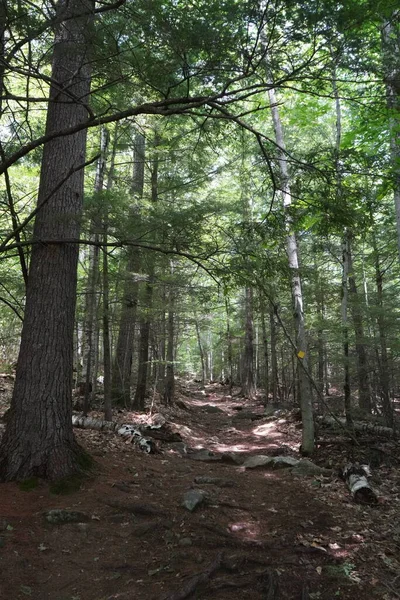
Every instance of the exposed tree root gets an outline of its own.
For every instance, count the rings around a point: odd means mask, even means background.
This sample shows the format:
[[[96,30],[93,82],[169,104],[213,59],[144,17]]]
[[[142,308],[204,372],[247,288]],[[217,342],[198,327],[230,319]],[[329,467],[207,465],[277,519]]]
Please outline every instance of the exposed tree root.
[[[161,600],[184,600],[193,594],[199,586],[203,584],[208,582],[211,576],[221,567],[223,554],[220,552],[209,566],[206,570],[201,573],[190,578],[185,582],[182,585],[179,591],[167,594]]]

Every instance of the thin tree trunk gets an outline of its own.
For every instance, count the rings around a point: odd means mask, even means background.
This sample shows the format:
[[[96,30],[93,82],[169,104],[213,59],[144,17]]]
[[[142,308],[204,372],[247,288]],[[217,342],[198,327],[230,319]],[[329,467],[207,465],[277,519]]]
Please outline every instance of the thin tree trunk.
[[[395,9],[388,19],[385,19],[382,29],[382,59],[384,71],[384,80],[386,88],[386,98],[389,115],[390,144],[392,164],[392,180],[396,217],[398,250],[400,258],[400,83],[400,9]]]
[[[253,292],[251,288],[245,288],[245,338],[243,359],[242,368],[242,376],[241,381],[242,385],[241,394],[247,398],[252,399],[256,396],[256,390],[254,380],[254,367],[253,320]]]
[[[344,402],[346,419],[347,425],[352,425],[351,406],[351,393],[350,382],[349,359],[348,321],[348,284],[349,262],[349,257],[348,238],[346,232],[343,239],[342,252],[342,263],[343,267],[342,272],[342,302],[341,306],[342,328],[343,350],[344,389]]]
[[[347,231],[348,241],[348,259],[349,263],[348,268],[348,272],[349,290],[352,297],[351,310],[355,333],[356,351],[359,394],[359,406],[364,412],[371,413],[371,399],[369,385],[369,380],[367,360],[364,338],[364,329],[361,311],[359,304],[359,297],[355,280],[351,248],[351,232]]]
[[[128,407],[131,403],[131,379],[133,346],[138,298],[138,284],[134,276],[140,269],[140,253],[131,246],[128,250],[128,257],[123,289],[123,301],[120,319],[116,349],[112,372],[112,398],[115,405]],[[140,212],[140,203],[143,197],[145,156],[145,137],[138,132],[135,137],[134,167],[133,171],[132,192],[134,204],[131,210],[132,221],[139,218]]]
[[[203,387],[205,385],[206,375],[206,370],[204,353],[199,326],[198,321],[196,314],[195,315],[195,324],[196,334],[199,351],[201,363],[201,377]]]
[[[279,148],[278,157],[281,179],[281,190],[287,234],[287,250],[289,266],[291,273],[291,285],[294,314],[294,325],[296,334],[297,358],[301,364],[299,368],[299,380],[300,402],[303,428],[302,433],[302,452],[307,455],[313,453],[315,449],[314,434],[314,424],[312,398],[309,376],[306,332],[303,302],[302,286],[299,268],[299,251],[291,215],[289,210],[292,203],[289,174],[284,136],[276,96],[274,88],[270,88],[268,92],[276,141]]]
[[[73,474],[83,468],[82,452],[74,438],[72,426],[72,401],[73,343],[76,297],[78,246],[62,240],[79,238],[83,193],[83,182],[87,131],[83,130],[68,136],[57,137],[44,145],[38,199],[39,210],[36,217],[33,236],[35,240],[55,242],[33,245],[27,293],[25,315],[10,414],[0,448],[0,477],[4,480],[21,480],[34,476],[55,479]],[[60,127],[72,129],[87,120],[86,104],[90,90],[90,72],[88,52],[93,35],[92,28],[94,0],[58,0],[57,17],[68,19],[57,24],[53,49],[52,78],[58,85],[51,84],[46,126],[46,136],[56,132]],[[78,104],[63,92],[64,87],[81,100]],[[83,7],[86,16],[80,17]]]
[[[230,395],[232,394],[233,384],[233,352],[231,331],[230,324],[230,316],[229,305],[227,297],[225,299],[226,321],[227,350],[228,365],[229,375],[229,391]]]
[[[165,404],[171,404],[174,399],[175,384],[174,369],[174,319],[175,303],[174,292],[171,285],[169,291],[168,314],[167,330],[168,334],[167,347],[167,352],[166,361],[167,361],[165,382],[163,400]],[[173,272],[173,264],[171,260],[171,275]]]
[[[85,302],[85,324],[84,328],[85,344],[84,366],[85,380],[83,412],[86,417],[90,407],[91,401],[95,394],[95,380],[97,376],[96,369],[96,357],[98,353],[98,290],[100,278],[99,265],[99,254],[100,250],[98,245],[94,245],[89,247],[89,268]],[[94,190],[96,194],[100,194],[103,188],[104,180],[104,173],[106,162],[106,156],[108,144],[108,135],[107,130],[103,127],[101,131],[100,150],[100,156],[97,165]],[[94,231],[94,242],[98,244],[100,237],[100,228],[101,228],[99,216],[96,216],[92,221],[91,225]]]
[[[111,387],[112,383],[111,362],[110,318],[109,293],[109,280],[108,257],[106,244],[108,240],[108,206],[103,206],[103,241],[104,245],[103,254],[103,355],[104,379],[103,383],[104,401],[104,417],[106,421],[112,421],[112,402]],[[118,123],[116,123],[114,128],[113,141],[109,171],[108,169],[107,190],[109,193],[113,188],[115,169],[115,160],[117,148],[118,136]]]
[[[268,340],[266,324],[265,317],[265,309],[263,305],[261,308],[261,319],[262,335],[264,355],[264,385],[266,400],[265,404],[268,404],[269,396],[270,379],[269,376],[269,355]]]
[[[278,402],[278,391],[279,387],[278,378],[278,370],[277,347],[277,338],[275,321],[274,316],[274,308],[271,303],[269,314],[270,329],[271,345],[271,381],[272,403],[275,404]]]
[[[147,389],[147,384],[149,369],[149,348],[153,301],[153,283],[155,268],[155,256],[154,253],[149,256],[149,284],[147,282],[144,297],[144,311],[145,313],[140,325],[139,358],[137,384],[132,407],[138,410],[144,410],[145,406],[145,400]],[[151,173],[151,198],[153,206],[157,203],[158,197],[158,164],[159,166],[157,147],[160,143],[159,137],[156,132],[153,145],[153,161]]]
[[[375,233],[373,230],[372,237],[374,254],[376,287],[377,291],[377,322],[379,334],[380,354],[380,359],[378,363],[379,367],[379,376],[382,399],[382,407],[387,427],[393,427],[394,418],[393,409],[390,398],[389,385],[390,387],[389,376],[389,369],[387,348],[385,320],[384,313],[383,290],[383,271],[381,267],[379,253]],[[371,209],[370,214],[373,222],[373,214]]]

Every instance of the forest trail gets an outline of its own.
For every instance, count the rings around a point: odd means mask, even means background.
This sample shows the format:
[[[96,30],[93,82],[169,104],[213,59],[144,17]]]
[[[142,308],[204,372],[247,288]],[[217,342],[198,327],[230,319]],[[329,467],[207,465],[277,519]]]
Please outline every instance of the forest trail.
[[[42,482],[28,490],[29,485],[2,484],[0,516],[0,598],[18,600],[174,600],[189,598],[213,600],[334,599],[397,598],[399,593],[389,583],[400,570],[398,522],[394,518],[400,490],[397,475],[389,466],[380,469],[379,506],[373,507],[356,505],[351,500],[344,484],[335,474],[328,476],[297,476],[289,470],[246,469],[241,463],[250,456],[261,454],[299,457],[300,430],[297,420],[288,412],[265,418],[261,402],[230,396],[227,388],[214,383],[202,390],[195,384],[182,383],[179,388],[178,405],[167,409],[157,406],[173,430],[181,435],[182,441],[158,442],[159,452],[145,455],[136,447],[115,434],[84,430],[75,431],[81,443],[99,463],[96,475],[65,495]],[[54,524],[46,522],[45,513],[53,508],[74,511],[77,522]],[[203,501],[192,513],[182,505],[185,494],[196,489]],[[121,423],[138,420],[139,414],[115,414]],[[314,460],[326,467],[327,456],[321,452]]]

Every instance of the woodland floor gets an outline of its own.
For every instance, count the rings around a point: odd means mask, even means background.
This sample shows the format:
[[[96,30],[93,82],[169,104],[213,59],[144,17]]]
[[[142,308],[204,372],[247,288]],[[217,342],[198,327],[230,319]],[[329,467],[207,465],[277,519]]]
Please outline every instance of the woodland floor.
[[[285,470],[246,469],[233,463],[232,456],[245,457],[257,454],[289,455],[297,457],[301,433],[298,422],[287,413],[264,419],[262,402],[247,403],[243,398],[229,396],[228,389],[216,384],[208,386],[202,392],[197,384],[181,382],[178,395],[188,409],[156,407],[181,435],[185,444],[158,442],[159,453],[145,454],[116,434],[82,430],[75,431],[79,441],[95,457],[98,466],[96,475],[83,483],[80,488],[66,495],[57,495],[49,485],[41,482],[28,492],[19,484],[0,484],[0,599],[5,600],[179,600],[192,597],[200,600],[347,599],[394,599],[400,597],[400,531],[399,512],[400,490],[400,446],[381,439],[379,464],[373,468],[373,481],[380,502],[374,507],[353,504],[343,481],[336,474],[326,477],[298,477]],[[349,445],[333,441],[332,445],[323,444],[313,460],[320,465],[338,467],[348,459]],[[57,507],[88,514],[88,522],[51,525],[44,520],[43,512]],[[182,506],[183,495],[193,487],[207,491],[207,501],[191,513]],[[216,456],[232,462],[194,460],[196,449],[210,449]],[[10,389],[7,380],[0,380],[1,401],[0,414],[5,411]],[[201,476],[223,478],[222,484],[195,484],[195,478]],[[114,415],[122,423],[137,420],[138,415],[126,412]],[[371,438],[359,451],[368,453],[371,448]],[[222,412],[211,412],[210,406],[218,407]]]

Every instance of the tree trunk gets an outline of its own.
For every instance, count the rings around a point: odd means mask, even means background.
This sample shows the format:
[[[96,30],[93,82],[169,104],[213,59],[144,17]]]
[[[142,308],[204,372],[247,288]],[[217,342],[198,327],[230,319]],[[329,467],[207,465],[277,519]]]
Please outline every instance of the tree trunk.
[[[87,134],[85,129],[77,133],[53,139],[44,145],[38,200],[38,206],[43,205],[37,214],[34,229],[34,240],[46,242],[34,244],[32,251],[24,322],[9,420],[0,448],[0,477],[4,480],[20,480],[34,476],[55,479],[75,473],[84,467],[83,452],[75,441],[72,426],[72,402],[73,338],[76,297],[78,246],[62,240],[78,238],[82,211],[84,166]],[[90,91],[89,40],[93,37],[92,28],[94,0],[59,0],[57,7],[58,17],[68,19],[57,25],[53,52],[52,79],[57,84],[51,84],[45,135],[58,131],[60,127],[72,128],[87,120],[86,102]],[[74,102],[69,94],[63,92],[64,87],[81,101]],[[87,15],[79,18],[83,6]],[[60,183],[69,175],[67,182]]]
[[[276,142],[279,148],[278,157],[281,179],[281,190],[287,234],[287,250],[289,266],[291,273],[291,285],[294,316],[294,324],[296,335],[297,358],[300,363],[299,368],[299,380],[300,402],[303,428],[302,433],[302,452],[307,455],[315,451],[312,396],[309,376],[306,333],[301,280],[299,269],[299,253],[297,241],[294,231],[292,218],[289,211],[292,201],[290,186],[290,181],[283,130],[276,97],[275,90],[271,87],[268,91]]]
[[[83,409],[85,417],[90,409],[91,400],[95,395],[95,380],[97,376],[96,359],[98,355],[98,335],[99,331],[98,326],[98,290],[100,278],[99,266],[100,250],[99,245],[95,245],[89,247],[89,268],[86,291],[85,302],[85,324],[84,329],[85,343],[84,364],[85,386]],[[107,149],[108,145],[108,135],[107,130],[103,127],[101,131],[100,150],[100,156],[97,163],[96,175],[94,188],[95,194],[100,194],[103,188]],[[93,238],[96,244],[100,239],[100,219],[98,214],[92,221],[91,226],[94,232]]]
[[[389,19],[385,20],[382,30],[382,59],[384,71],[384,80],[386,88],[386,97],[389,116],[390,146],[391,150],[393,186],[394,199],[396,215],[398,252],[400,258],[400,10],[396,9],[392,13]]]
[[[379,365],[379,376],[382,400],[383,412],[387,427],[393,427],[393,407],[390,400],[389,385],[389,369],[387,348],[385,319],[384,314],[383,289],[383,271],[381,267],[379,252],[374,230],[373,229],[372,236],[375,266],[375,276],[377,292],[377,322],[379,334],[379,343],[381,351]],[[371,208],[370,214],[373,223],[373,213]]]
[[[112,374],[112,401],[119,406],[129,407],[131,403],[131,396],[130,392],[131,382],[132,359],[138,297],[138,284],[133,275],[139,271],[140,263],[140,255],[136,248],[128,247],[128,258],[123,289],[123,302],[120,319],[118,336]],[[135,139],[134,164],[132,186],[132,192],[134,199],[134,204],[131,210],[132,220],[137,219],[140,213],[140,202],[143,196],[145,156],[145,137],[137,132]]]
[[[230,315],[228,298],[226,296],[225,299],[226,323],[227,349],[228,366],[229,374],[229,391],[230,395],[232,394],[233,384],[233,349],[231,332],[230,323]]]
[[[171,404],[174,399],[175,384],[174,369],[174,322],[175,300],[172,285],[169,290],[168,317],[167,328],[168,336],[166,361],[167,361],[165,382],[163,400],[165,404]],[[173,265],[171,260],[171,275],[173,271]]]
[[[261,308],[261,319],[262,335],[264,354],[264,367],[265,371],[264,380],[264,386],[266,398],[265,404],[268,404],[269,396],[270,379],[269,378],[269,355],[268,340],[266,324],[265,317],[265,309],[263,305]]]
[[[112,421],[112,404],[111,387],[112,383],[111,362],[110,320],[109,289],[108,255],[106,246],[108,239],[108,206],[103,204],[103,241],[104,245],[103,252],[103,357],[104,379],[103,383],[104,399],[104,418],[108,421]],[[113,186],[115,167],[115,159],[117,147],[118,135],[118,123],[116,123],[114,130],[112,150],[107,182],[107,191],[110,192]]]
[[[144,308],[145,314],[141,323],[140,328],[139,354],[138,363],[138,372],[136,389],[132,407],[133,409],[143,411],[145,407],[145,400],[147,388],[147,382],[149,367],[149,348],[151,317],[151,313],[153,293],[153,289],[152,285],[148,283],[145,290],[144,297]]]
[[[144,410],[145,404],[145,398],[147,390],[149,352],[150,332],[152,316],[153,298],[153,287],[152,282],[154,278],[155,266],[155,257],[153,252],[148,258],[149,266],[149,284],[147,282],[144,297],[144,315],[140,327],[139,357],[139,361],[137,383],[133,405],[137,410]],[[151,172],[151,198],[153,206],[157,203],[158,197],[158,158],[157,147],[160,142],[159,137],[156,132],[153,145],[153,162]]]
[[[196,334],[198,345],[201,363],[201,375],[202,383],[203,387],[205,385],[206,375],[206,370],[204,353],[200,332],[198,321],[196,314],[195,315],[195,324]]]
[[[278,382],[278,370],[277,347],[277,341],[276,328],[274,316],[274,308],[271,303],[269,314],[270,327],[271,345],[271,381],[272,403],[275,404],[278,402],[278,391],[279,387]]]
[[[254,368],[253,321],[253,292],[251,288],[245,288],[245,339],[242,369],[242,374],[241,381],[242,385],[241,394],[247,398],[252,399],[256,396],[256,390],[254,380]]]
[[[351,308],[352,318],[354,326],[356,347],[357,366],[359,393],[359,406],[364,412],[371,413],[371,398],[369,386],[369,381],[367,359],[364,338],[364,329],[362,316],[359,304],[359,299],[354,274],[351,249],[351,232],[347,231],[348,241],[348,259],[349,263],[348,268],[348,273],[349,289],[352,297]]]
[[[343,350],[344,389],[344,402],[346,418],[347,425],[352,425],[351,406],[351,392],[350,383],[349,360],[348,320],[348,284],[349,262],[349,251],[347,234],[345,233],[343,240],[342,251],[342,302],[341,306],[342,328]]]

